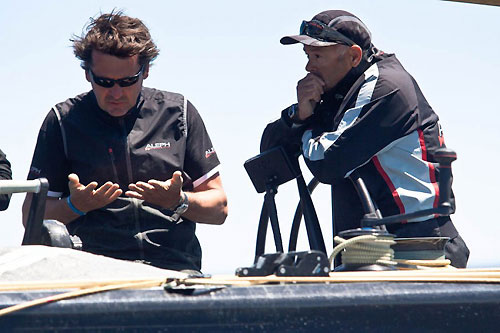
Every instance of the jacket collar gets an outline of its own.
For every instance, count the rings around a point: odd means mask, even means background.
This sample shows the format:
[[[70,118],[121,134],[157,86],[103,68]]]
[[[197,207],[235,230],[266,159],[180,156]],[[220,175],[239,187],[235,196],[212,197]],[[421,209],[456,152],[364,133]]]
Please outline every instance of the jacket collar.
[[[92,89],[89,93],[92,103],[91,107],[96,116],[108,123],[114,124],[123,121],[121,120],[128,121],[132,118],[136,119],[144,102],[143,92],[142,90],[137,99],[137,102],[134,107],[129,110],[126,114],[120,117],[114,117],[110,115],[105,111],[98,105],[96,97]]]

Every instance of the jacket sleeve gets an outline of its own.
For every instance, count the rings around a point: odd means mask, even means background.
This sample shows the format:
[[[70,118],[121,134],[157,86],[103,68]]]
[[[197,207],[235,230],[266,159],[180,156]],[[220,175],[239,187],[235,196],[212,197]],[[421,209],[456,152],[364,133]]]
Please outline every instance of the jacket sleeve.
[[[352,171],[365,164],[380,151],[397,139],[409,133],[417,128],[416,116],[417,112],[417,105],[411,105],[399,89],[394,87],[385,91],[373,92],[374,98],[364,105],[360,105],[357,101],[355,106],[347,110],[343,115],[335,131],[318,133],[313,130],[306,131],[302,138],[302,148],[305,161],[312,173],[320,182],[332,184],[349,176]]]
[[[308,123],[299,124],[293,123],[287,114],[288,107],[281,112],[281,117],[277,120],[267,125],[261,137],[260,150],[262,152],[280,146],[282,146],[290,157],[294,160],[300,155],[301,149],[301,137]]]
[[[186,144],[186,152],[183,172],[188,175],[194,188],[218,172],[218,167],[220,163],[215,149],[210,138],[204,123],[196,108],[187,100],[187,122],[188,134]]]
[[[69,193],[67,176],[72,172],[70,168],[69,162],[66,156],[64,148],[62,131],[55,113],[52,109],[47,115],[39,131],[37,140],[30,168],[27,179],[36,179],[42,177],[47,178],[50,186],[49,192],[49,196],[61,197]]]
[[[8,180],[12,179],[12,175],[11,166],[10,162],[7,159],[5,154],[0,150],[0,180]],[[8,208],[11,196],[11,194],[1,194],[0,197],[0,211],[5,210]]]

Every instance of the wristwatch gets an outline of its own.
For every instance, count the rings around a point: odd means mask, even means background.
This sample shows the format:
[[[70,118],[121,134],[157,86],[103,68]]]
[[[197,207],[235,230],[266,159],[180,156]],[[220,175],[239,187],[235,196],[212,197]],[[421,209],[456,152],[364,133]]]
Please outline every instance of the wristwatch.
[[[297,104],[292,104],[288,109],[287,113],[289,118],[293,121],[294,121],[296,116],[297,116]]]
[[[292,105],[283,111],[286,115],[286,116],[282,115],[282,118],[284,118],[286,124],[291,127],[294,128],[303,126],[306,122],[307,121],[301,120],[298,117],[298,104],[292,104]]]
[[[189,202],[188,197],[185,192],[181,192],[181,199],[179,203],[176,207],[172,209],[173,213],[170,217],[174,220],[172,221],[179,223],[179,220],[182,214],[186,212],[189,206]]]

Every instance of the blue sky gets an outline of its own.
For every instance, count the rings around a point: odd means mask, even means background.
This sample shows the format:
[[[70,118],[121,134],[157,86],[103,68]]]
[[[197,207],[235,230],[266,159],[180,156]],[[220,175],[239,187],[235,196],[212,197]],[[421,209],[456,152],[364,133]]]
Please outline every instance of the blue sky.
[[[229,198],[230,215],[223,226],[199,226],[197,231],[204,253],[204,271],[210,273],[232,273],[236,267],[250,265],[253,259],[257,225],[263,196],[256,193],[243,167],[244,161],[258,153],[260,136],[266,124],[278,117],[281,110],[295,101],[295,83],[305,75],[305,57],[300,46],[281,46],[279,40],[283,35],[297,33],[301,21],[327,9],[342,9],[350,11],[362,19],[372,32],[375,45],[386,52],[395,53],[408,71],[415,77],[429,102],[441,118],[447,145],[457,151],[459,159],[454,164],[454,189],[457,200],[457,212],[453,218],[457,227],[471,250],[470,267],[500,266],[500,260],[496,254],[500,247],[496,238],[500,233],[499,219],[494,211],[499,181],[495,171],[499,162],[497,146],[500,142],[497,76],[500,72],[500,47],[498,41],[500,8],[431,0],[425,0],[265,1],[99,1],[72,2],[4,1],[0,13],[0,44],[2,48],[0,55],[0,94],[2,101],[0,128],[0,146],[13,165],[14,179],[25,179],[30,163],[39,128],[46,114],[54,104],[90,89],[69,42],[72,34],[80,34],[89,18],[117,7],[129,15],[141,18],[149,28],[161,52],[145,82],[146,86],[183,93],[193,102],[203,117],[222,163],[222,179]],[[0,246],[15,246],[21,243],[23,231],[20,211],[24,196],[16,193],[7,212],[0,212],[0,222],[4,228],[0,238]],[[284,239],[287,243],[293,211],[298,199],[294,183],[281,186],[277,197],[278,212]],[[321,222],[328,251],[332,250],[329,188],[320,185],[313,197]],[[302,239],[298,246],[305,250],[308,244]],[[270,242],[267,251],[275,251]],[[311,176],[304,170],[307,180]]]

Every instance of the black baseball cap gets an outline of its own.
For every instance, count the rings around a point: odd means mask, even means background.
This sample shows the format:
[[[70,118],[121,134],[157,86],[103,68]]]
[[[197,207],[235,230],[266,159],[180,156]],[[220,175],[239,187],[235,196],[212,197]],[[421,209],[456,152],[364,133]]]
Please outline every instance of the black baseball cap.
[[[314,16],[311,21],[303,21],[301,26],[299,35],[286,36],[280,39],[280,43],[286,45],[300,43],[313,46],[328,46],[338,44],[342,44],[351,46],[355,44],[359,46],[364,50],[368,50],[371,45],[371,33],[363,22],[356,16],[346,11],[340,10],[328,10],[320,13]]]

